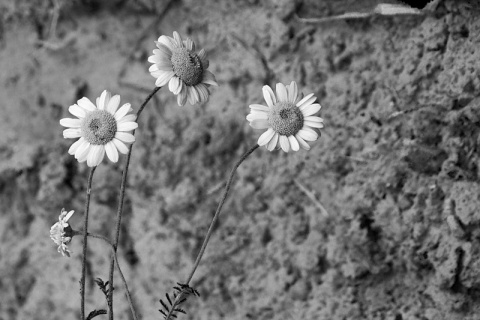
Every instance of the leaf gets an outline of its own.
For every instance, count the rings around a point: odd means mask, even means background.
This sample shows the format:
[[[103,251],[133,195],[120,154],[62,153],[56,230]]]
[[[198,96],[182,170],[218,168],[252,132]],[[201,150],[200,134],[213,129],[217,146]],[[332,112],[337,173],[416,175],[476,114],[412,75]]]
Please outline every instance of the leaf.
[[[180,308],[176,308],[187,300],[186,296],[191,295],[200,296],[199,292],[195,289],[186,284],[177,283],[178,286],[173,287],[174,290],[173,295],[173,302],[168,292],[166,295],[167,300],[171,307],[171,310],[164,301],[160,299],[159,301],[162,305],[165,310],[158,310],[161,312],[165,319],[177,318],[177,315],[175,313],[187,314],[186,311]]]
[[[167,313],[169,311],[169,307],[161,300],[159,300],[162,305],[164,308],[165,310],[166,308]]]
[[[89,314],[86,319],[86,320],[90,320],[99,315],[106,314],[107,314],[107,311],[103,309],[99,310],[94,310],[91,312]]]
[[[165,316],[163,317],[167,317],[167,314],[165,313],[166,312],[160,309],[158,310]]]
[[[104,294],[108,302],[110,290],[111,289],[107,286],[109,285],[109,281],[105,282],[100,278],[97,278],[94,280],[99,287],[100,289]],[[115,288],[112,288],[112,292],[114,289]]]
[[[176,312],[179,312],[185,314],[187,313],[182,309],[177,308],[173,310]]]

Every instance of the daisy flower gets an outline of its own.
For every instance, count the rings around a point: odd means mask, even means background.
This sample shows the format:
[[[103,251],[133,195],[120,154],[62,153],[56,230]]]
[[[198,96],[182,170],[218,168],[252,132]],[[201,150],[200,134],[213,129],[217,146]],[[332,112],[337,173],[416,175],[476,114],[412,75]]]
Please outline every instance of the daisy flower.
[[[289,150],[298,151],[300,147],[306,150],[311,149],[307,141],[314,141],[320,136],[313,128],[323,128],[323,119],[313,115],[318,112],[321,108],[320,104],[314,103],[316,99],[313,93],[309,94],[299,101],[297,97],[298,91],[296,82],[292,81],[290,85],[285,85],[281,83],[276,83],[276,95],[268,85],[263,86],[263,95],[267,105],[253,104],[249,106],[251,110],[246,119],[250,122],[250,126],[256,129],[268,129],[258,138],[258,145],[265,146],[270,152],[279,145],[283,151],[288,152]]]
[[[108,158],[113,162],[117,162],[119,157],[118,151],[123,154],[129,153],[126,143],[133,143],[136,139],[130,132],[138,127],[135,114],[126,114],[132,110],[129,102],[119,108],[120,102],[120,95],[115,95],[112,97],[108,91],[104,90],[99,98],[96,99],[96,105],[92,103],[89,99],[85,97],[77,101],[77,103],[69,107],[69,112],[78,118],[64,118],[59,121],[61,125],[68,128],[63,131],[64,138],[80,138],[69,148],[68,153],[74,156],[80,162],[86,161],[89,167],[98,166],[102,161],[106,152]]]
[[[71,240],[73,235],[73,231],[67,222],[73,214],[74,212],[73,210],[68,212],[63,208],[59,217],[59,221],[52,226],[50,232],[50,236],[53,241],[58,245],[58,252],[65,256],[70,257],[71,250],[70,252],[67,245]]]
[[[148,58],[148,61],[153,64],[149,69],[150,74],[157,79],[155,83],[157,87],[161,87],[167,84],[170,91],[177,96],[177,102],[179,106],[183,106],[188,100],[191,105],[201,102],[207,101],[210,94],[208,87],[211,85],[218,86],[214,75],[208,70],[209,62],[206,58],[206,54],[204,48],[197,53],[195,51],[195,43],[189,38],[183,41],[178,32],[174,31],[173,38],[163,35],[155,42],[158,48],[153,50],[153,55]]]

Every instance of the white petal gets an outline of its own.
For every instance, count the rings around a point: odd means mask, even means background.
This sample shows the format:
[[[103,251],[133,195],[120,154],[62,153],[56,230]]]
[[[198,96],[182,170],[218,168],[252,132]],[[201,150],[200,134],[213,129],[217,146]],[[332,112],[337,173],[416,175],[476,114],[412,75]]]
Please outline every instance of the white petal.
[[[206,59],[206,53],[205,49],[201,49],[197,54],[197,55],[202,61]]]
[[[103,145],[92,145],[91,149],[87,157],[87,165],[90,167],[98,166],[101,162],[103,160],[104,152],[105,154],[105,149]]]
[[[182,87],[180,86],[184,83],[176,76],[174,76],[169,80],[169,83],[168,87],[170,91],[171,92],[176,95],[180,92]]]
[[[288,102],[288,96],[287,91],[285,85],[281,83],[277,83],[276,86],[276,92],[278,100],[279,101]]]
[[[171,59],[172,53],[172,51],[165,45],[157,41],[155,41],[156,45],[157,45],[158,49],[153,50],[153,53],[157,55],[163,56],[164,58]],[[158,50],[160,51],[155,51]]]
[[[75,104],[69,107],[69,112],[73,115],[78,117],[79,118],[84,118],[86,115],[86,111],[82,108]]]
[[[175,40],[170,37],[163,35],[159,37],[158,42],[164,45],[171,51],[175,48],[177,47],[175,41]]]
[[[255,110],[269,112],[270,109],[266,106],[258,104],[252,104],[248,106],[250,107],[249,108],[253,110]]]
[[[193,92],[193,88],[191,87],[187,87],[187,95],[188,103],[191,103],[189,104],[194,105],[196,103],[197,103],[195,99],[195,96]]]
[[[187,38],[184,42],[185,47],[190,51],[195,51],[195,45],[193,41],[191,40],[193,39]]]
[[[97,154],[96,163],[97,167],[103,160],[105,155],[105,147],[102,145],[98,154]]]
[[[70,210],[72,211],[69,211],[64,219],[65,222],[67,222],[71,217],[74,213],[74,210]]]
[[[250,114],[263,114],[268,116],[268,112],[265,111],[253,110],[254,109],[250,110]]]
[[[255,129],[265,129],[269,128],[269,125],[267,120],[263,120],[264,119],[260,120],[254,120],[250,121],[250,126]]]
[[[206,70],[209,66],[209,59],[208,61],[205,49],[203,49],[196,55],[200,58],[202,65],[203,69]]]
[[[120,103],[120,96],[118,95],[114,95],[108,102],[107,106],[106,104],[106,109],[110,114],[114,115],[118,108]]]
[[[267,145],[267,150],[272,151],[276,148],[279,139],[279,135],[276,131],[273,137]]]
[[[257,142],[259,146],[262,146],[268,144],[275,134],[275,131],[271,128],[270,128],[260,136]]]
[[[115,145],[119,152],[123,154],[127,154],[129,150],[125,144],[116,138],[115,138],[111,140]]]
[[[324,120],[324,119],[320,117],[314,116],[306,116],[308,117],[304,117],[304,120],[308,121],[317,122],[322,122],[323,124]]]
[[[194,86],[187,87],[188,91],[189,89],[188,93],[191,94],[191,101],[189,97],[189,100],[190,104],[194,105],[195,104],[199,102],[200,102],[200,97],[198,92]]]
[[[317,139],[318,137],[318,133],[314,130],[313,129],[308,127],[309,126],[303,126],[301,130],[304,130],[312,133],[317,135]]]
[[[290,85],[288,87],[287,85],[288,97],[288,101],[292,103],[295,103],[295,101],[297,98],[298,90],[297,85],[295,81],[292,81]]]
[[[299,108],[305,117],[310,116],[318,112],[321,108],[320,104],[306,104],[306,103],[300,107]]]
[[[300,137],[298,133],[294,136],[298,139],[297,140],[302,148],[306,150],[310,150],[310,147],[307,142],[306,142]]]
[[[154,68],[149,68],[149,70],[152,75],[156,75],[156,74],[160,75],[162,74],[158,71],[166,72],[170,72],[173,71],[173,65],[169,62],[157,62],[154,66],[156,67]],[[154,70],[155,69],[157,70]]]
[[[303,127],[297,134],[298,136],[307,141],[313,141],[317,140],[318,136],[318,134],[311,129],[310,129],[307,127]]]
[[[181,37],[177,31],[174,31],[173,34],[174,39],[176,42],[178,47],[183,47],[183,42]]]
[[[63,132],[63,137],[66,138],[77,138],[81,137],[81,130],[78,128],[73,128],[75,129],[69,128],[71,129],[65,129]]]
[[[299,107],[305,103],[303,102],[305,102],[309,99],[314,96],[314,93],[312,93],[306,96],[298,102],[297,102],[296,106]]]
[[[85,161],[88,155],[91,148],[91,144],[85,140],[84,140],[82,144],[78,147],[75,153],[75,158],[80,162],[81,162]]]
[[[246,120],[250,121],[255,120],[268,120],[268,114],[264,112],[260,113],[260,112],[256,113],[251,113],[247,115]]]
[[[288,153],[290,148],[290,144],[288,138],[286,136],[282,135],[280,135],[279,139],[282,150]]]
[[[84,139],[82,136],[80,139],[79,139],[71,145],[68,151],[68,152],[70,155],[74,155],[79,146],[83,143]]]
[[[177,102],[179,106],[181,106],[185,105],[188,96],[187,91],[187,86],[183,86],[183,87],[181,91],[177,96]]]
[[[157,64],[154,64],[150,66],[148,70],[150,72],[158,71],[159,70],[157,66],[155,65]],[[148,61],[153,63],[154,62],[150,61],[150,56],[148,60]]]
[[[130,103],[126,103],[119,109],[118,109],[114,115],[114,117],[117,121],[123,118],[129,111],[131,107],[131,105]]]
[[[187,99],[190,104],[193,105],[195,102],[193,94],[191,91],[191,87],[190,86],[186,86]]]
[[[323,128],[324,126],[325,125],[321,122],[305,121],[304,122],[304,126],[307,126],[317,128]]]
[[[125,122],[117,125],[117,131],[130,131],[135,129],[138,128],[138,124],[135,122]]]
[[[112,141],[110,141],[105,145],[105,149],[107,156],[111,161],[115,163],[118,162],[119,156],[117,149]]]
[[[301,100],[304,100],[303,103],[300,104],[300,102],[296,104],[298,105],[297,106],[302,110],[306,107],[314,103],[317,98],[314,96],[310,97],[309,99],[305,100],[305,98]]]
[[[276,102],[276,99],[275,94],[274,94],[272,89],[267,85],[263,86],[262,90],[264,97],[265,100],[271,109]]]
[[[77,103],[78,105],[88,111],[93,111],[97,110],[97,108],[88,98],[84,97],[77,101]]]
[[[208,100],[210,92],[209,91],[206,84],[200,83],[195,86],[196,89],[199,94],[200,100],[200,102],[205,102]]]
[[[115,134],[115,138],[123,142],[129,143],[133,143],[135,140],[135,138],[133,134],[124,132],[118,132]]]
[[[215,86],[218,86],[218,84],[215,77],[212,72],[208,71],[209,70],[204,70],[203,74],[202,83],[204,83]]]
[[[298,151],[299,149],[299,144],[296,138],[292,135],[287,137],[289,138],[288,139],[290,143],[291,149],[294,151]]]
[[[150,72],[158,70],[163,70],[167,71],[172,70],[173,66],[172,62],[157,49],[155,50],[154,51],[154,55],[148,57],[148,62],[152,63],[154,64],[148,68]]]
[[[63,127],[78,128],[81,126],[81,121],[80,119],[68,118],[64,118],[60,120],[60,125],[65,126]]]
[[[166,85],[174,75],[174,72],[172,71],[166,71],[168,72],[163,72],[157,79],[155,83],[156,86],[158,87],[162,87]]]
[[[97,108],[100,110],[105,110],[108,103],[111,97],[111,93],[106,90],[104,90],[99,98],[97,98]]]
[[[117,121],[117,123],[130,122],[135,122],[137,117],[135,114],[128,114],[126,115],[122,118]]]
[[[160,70],[156,70],[158,71],[154,71],[150,72],[153,77],[157,78],[158,81],[158,78],[163,77],[166,72],[167,72],[169,71]]]

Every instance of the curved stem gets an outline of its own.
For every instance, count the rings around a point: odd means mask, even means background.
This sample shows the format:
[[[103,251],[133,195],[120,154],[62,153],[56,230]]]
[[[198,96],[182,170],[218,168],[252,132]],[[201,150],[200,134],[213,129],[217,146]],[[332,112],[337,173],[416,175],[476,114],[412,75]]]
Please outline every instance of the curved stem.
[[[112,243],[113,250],[116,254],[120,234],[121,218],[123,208],[125,193],[128,171],[133,145],[132,143],[129,148],[125,165],[123,172],[120,191],[118,208],[117,210],[115,232],[113,244]],[[109,283],[110,287],[108,300],[109,312],[109,319],[113,320],[113,281],[114,265],[116,257],[114,255],[111,260],[109,275]],[[162,87],[156,87],[147,97],[142,104],[139,109],[137,113],[136,121],[138,122],[139,117],[146,105],[152,98],[160,89]],[[135,130],[131,133],[135,135]]]
[[[82,272],[80,283],[81,303],[81,320],[85,320],[85,288],[86,268],[87,242],[88,222],[89,206],[90,202],[91,188],[92,183],[93,175],[95,171],[96,167],[92,167],[90,171],[87,183],[86,196],[85,206],[84,221],[84,226],[83,249]]]
[[[90,233],[87,233],[87,236],[103,240],[104,241],[109,245],[111,246],[112,252],[116,266],[122,279],[126,293],[127,298],[134,320],[138,319],[134,308],[130,292],[125,278],[119,264],[117,255],[113,245],[111,241],[107,238],[103,236]],[[74,235],[84,235],[84,233],[74,231]]]
[[[256,144],[246,152],[235,164],[231,171],[221,199],[217,208],[206,235],[204,241],[195,261],[194,266],[191,271],[185,283],[188,286],[202,258],[214,228],[216,222],[227,197],[236,171],[242,162],[252,153],[260,146]],[[176,308],[179,304],[185,297],[185,293],[182,292],[175,298],[174,302],[164,320],[169,320],[171,319]]]
[[[224,190],[224,192],[216,211],[214,216],[211,222],[200,251],[198,254],[193,268],[189,275],[185,284],[188,286],[201,260],[204,253],[209,240],[213,231],[214,226],[217,220],[226,199],[232,183],[235,174],[237,169],[244,160],[260,146],[256,144],[247,151],[235,164],[231,172]]]

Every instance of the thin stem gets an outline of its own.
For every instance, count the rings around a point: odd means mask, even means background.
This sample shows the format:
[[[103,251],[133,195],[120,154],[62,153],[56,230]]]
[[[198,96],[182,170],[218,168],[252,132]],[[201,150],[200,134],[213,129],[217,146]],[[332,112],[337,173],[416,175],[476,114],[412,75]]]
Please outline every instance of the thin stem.
[[[125,166],[123,172],[120,191],[118,208],[117,210],[115,232],[114,240],[112,245],[114,253],[116,253],[120,234],[121,218],[123,208],[127,178],[130,159],[133,147],[133,144],[130,144],[127,156]],[[109,285],[110,285],[108,301],[109,311],[109,319],[113,320],[113,281],[114,265],[116,257],[114,255],[111,260],[109,276]],[[139,109],[137,113],[136,120],[138,122],[139,117],[146,105],[152,98],[160,89],[162,87],[156,87],[147,97],[142,104]],[[135,135],[135,130],[131,133]]]
[[[88,222],[89,206],[90,202],[91,188],[92,183],[93,175],[95,171],[96,167],[92,167],[90,171],[87,183],[86,196],[85,206],[84,221],[84,227],[83,248],[82,271],[81,279],[80,283],[81,285],[80,289],[81,297],[81,320],[85,320],[85,284],[86,272],[87,250],[87,242]]]
[[[90,233],[87,233],[87,236],[100,239],[104,241],[109,245],[111,246],[112,252],[116,266],[122,279],[126,293],[127,298],[134,320],[138,319],[134,308],[130,292],[125,278],[119,264],[117,255],[113,245],[111,241],[107,238],[103,236]],[[84,235],[84,233],[74,231],[74,235]]]
[[[194,266],[191,271],[185,284],[188,286],[202,258],[214,228],[216,222],[227,197],[236,171],[242,162],[252,153],[260,146],[256,144],[246,152],[235,164],[231,172],[224,190],[224,192],[217,208],[206,235],[204,241],[195,261]],[[181,292],[175,299],[173,304],[170,309],[165,319],[166,320],[170,320],[172,317],[175,310],[178,305],[185,297],[185,293]]]
[[[224,191],[223,195],[220,201],[214,216],[211,222],[200,251],[197,256],[194,266],[189,275],[185,284],[188,286],[201,260],[204,253],[209,240],[213,231],[214,226],[217,220],[226,199],[232,183],[235,174],[237,169],[244,160],[260,146],[256,144],[246,152],[235,164],[231,172],[226,185]]]

